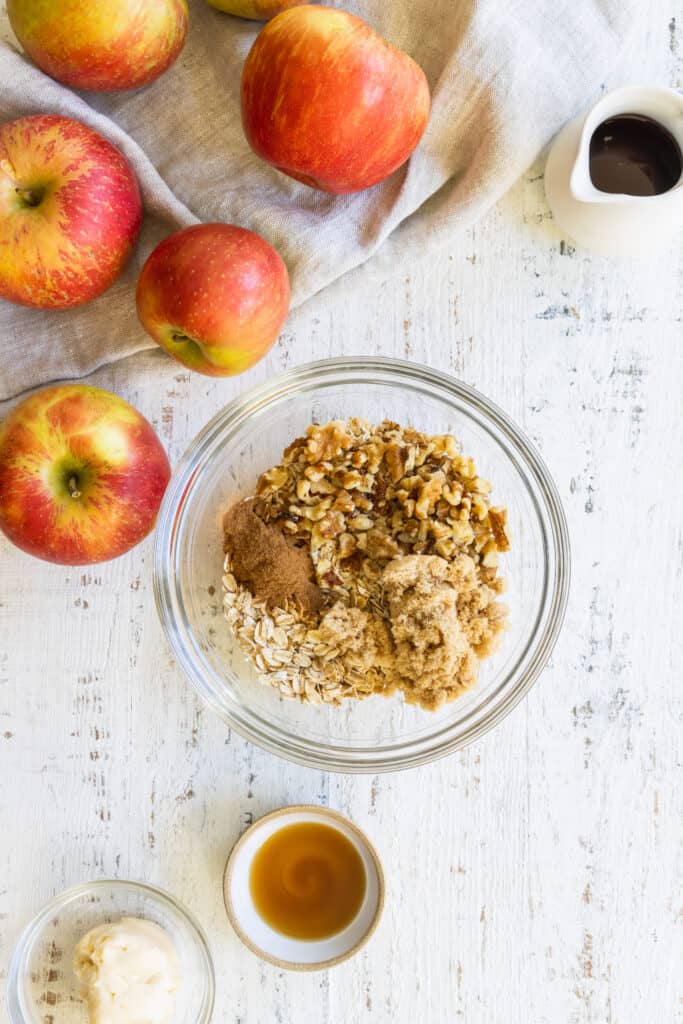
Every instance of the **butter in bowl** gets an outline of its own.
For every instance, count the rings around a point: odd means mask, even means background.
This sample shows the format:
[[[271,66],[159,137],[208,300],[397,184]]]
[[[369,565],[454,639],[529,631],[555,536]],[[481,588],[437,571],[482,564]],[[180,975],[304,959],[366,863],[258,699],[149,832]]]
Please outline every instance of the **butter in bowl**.
[[[215,987],[213,962],[206,937],[192,913],[170,894],[141,882],[118,880],[100,880],[79,885],[61,893],[48,903],[25,928],[12,955],[7,978],[7,1010],[10,1024],[43,1024],[51,1018],[57,1024],[69,1022],[125,1022],[207,1024],[212,1020]]]
[[[259,957],[284,969],[304,971],[324,970],[353,956],[368,941],[379,923],[384,903],[384,875],[378,856],[369,840],[350,820],[326,808],[311,806],[293,806],[272,812],[254,823],[237,842],[228,859],[224,879],[224,897],[228,918],[241,941]]]

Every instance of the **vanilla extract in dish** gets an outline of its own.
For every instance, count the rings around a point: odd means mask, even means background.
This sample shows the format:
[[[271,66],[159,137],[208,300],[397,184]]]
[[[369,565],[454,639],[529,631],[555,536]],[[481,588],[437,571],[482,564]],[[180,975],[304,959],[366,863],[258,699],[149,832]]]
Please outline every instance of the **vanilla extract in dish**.
[[[270,927],[284,935],[301,940],[323,940],[341,932],[354,920],[362,906],[366,891],[366,875],[363,861],[354,844],[338,829],[318,822],[304,821],[283,827],[272,834],[255,854],[250,873],[250,891],[257,912]]]
[[[602,192],[645,197],[659,195],[669,191],[679,182],[683,168],[683,156],[676,140],[670,132],[659,123],[645,116],[627,113],[609,118],[598,126],[591,137],[589,156],[590,177],[595,188]]]

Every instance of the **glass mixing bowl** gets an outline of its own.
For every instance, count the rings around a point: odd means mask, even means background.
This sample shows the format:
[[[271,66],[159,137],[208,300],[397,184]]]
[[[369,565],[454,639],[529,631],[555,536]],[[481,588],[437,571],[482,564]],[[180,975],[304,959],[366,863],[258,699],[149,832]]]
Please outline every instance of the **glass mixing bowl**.
[[[11,1024],[88,1024],[87,1004],[80,998],[80,986],[72,967],[75,947],[82,937],[94,926],[129,916],[147,919],[161,926],[168,934],[178,955],[182,982],[178,995],[174,1020],[179,1024],[210,1024],[214,1002],[214,969],[206,938],[196,920],[172,896],[146,884],[127,881],[103,880],[84,884],[65,891],[45,906],[23,932],[12,957],[7,978],[7,1005]]]
[[[563,621],[569,585],[569,545],[565,518],[555,486],[537,451],[503,412],[470,387],[449,376],[420,365],[392,359],[343,358],[302,365],[240,396],[219,413],[193,442],[174,475],[161,508],[155,540],[155,595],[162,624],[180,665],[205,702],[231,727],[244,737],[275,754],[305,765],[347,772],[380,772],[422,764],[465,746],[502,720],[528,691],[549,658]],[[262,685],[237,646],[222,615],[222,516],[234,500],[252,494],[259,474],[279,462],[284,448],[311,424],[355,416],[378,422],[387,418],[429,433],[452,433],[493,488],[492,501],[507,508],[512,550],[502,558],[502,572],[507,578],[511,625],[497,654],[482,662],[478,686],[434,713],[404,704],[400,697],[345,701],[341,707],[312,706],[281,698],[275,690]]]

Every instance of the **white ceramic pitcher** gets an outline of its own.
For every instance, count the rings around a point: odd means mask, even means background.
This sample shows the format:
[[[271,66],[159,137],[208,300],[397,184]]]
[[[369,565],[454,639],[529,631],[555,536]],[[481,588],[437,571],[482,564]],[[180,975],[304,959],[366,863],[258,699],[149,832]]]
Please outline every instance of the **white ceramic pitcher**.
[[[547,198],[555,219],[561,228],[579,244],[604,255],[645,255],[655,247],[663,244],[683,226],[683,175],[672,189],[658,195],[644,197],[598,191],[592,183],[589,164],[590,141],[597,127],[608,119],[619,115],[636,114],[652,119],[670,132],[683,152],[683,95],[669,88],[646,86],[627,86],[608,93],[586,115],[571,122],[558,134],[551,148],[545,171],[545,186]]]

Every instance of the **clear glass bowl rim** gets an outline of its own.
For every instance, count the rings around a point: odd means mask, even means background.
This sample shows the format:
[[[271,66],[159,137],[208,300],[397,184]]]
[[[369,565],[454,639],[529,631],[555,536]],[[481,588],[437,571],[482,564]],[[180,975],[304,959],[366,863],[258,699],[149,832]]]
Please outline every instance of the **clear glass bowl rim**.
[[[175,470],[161,506],[155,536],[153,585],[157,610],[168,641],[179,665],[206,705],[242,737],[273,754],[304,766],[347,773],[376,773],[395,771],[428,763],[469,745],[503,720],[525,696],[546,665],[561,630],[568,601],[571,559],[568,526],[555,482],[536,448],[505,412],[471,386],[443,372],[421,364],[389,357],[342,357],[306,363],[285,372],[240,394],[219,411],[192,441]],[[552,575],[546,573],[543,606],[546,623],[541,635],[534,633],[520,660],[536,645],[531,661],[494,710],[458,734],[449,736],[450,727],[432,738],[406,742],[405,746],[379,747],[372,752],[321,744],[297,743],[297,737],[278,731],[246,709],[227,711],[216,692],[221,682],[209,683],[190,656],[182,632],[188,631],[173,570],[182,520],[182,507],[211,450],[219,441],[226,445],[238,432],[241,424],[257,411],[304,389],[351,383],[377,385],[378,375],[391,384],[435,389],[443,400],[450,396],[477,414],[477,423],[489,431],[524,470],[521,476],[547,530],[552,554],[544,551],[545,565],[551,562]]]
[[[205,978],[207,982],[207,995],[194,1024],[209,1024],[212,1017],[215,999],[215,971],[208,941],[203,929],[193,914],[168,892],[143,882],[113,879],[103,879],[79,884],[62,891],[45,904],[23,930],[12,955],[7,975],[6,1001],[10,1024],[29,1024],[24,1014],[19,993],[23,978],[23,962],[36,937],[46,922],[61,909],[74,901],[95,891],[116,888],[124,889],[147,897],[151,900],[165,905],[184,920],[196,935],[205,967]]]

